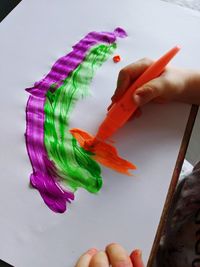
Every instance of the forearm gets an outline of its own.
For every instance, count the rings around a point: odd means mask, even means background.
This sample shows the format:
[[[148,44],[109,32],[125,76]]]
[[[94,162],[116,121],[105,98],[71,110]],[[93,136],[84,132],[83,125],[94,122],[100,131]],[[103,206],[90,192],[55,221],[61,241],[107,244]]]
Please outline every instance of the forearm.
[[[200,105],[200,71],[198,71],[188,70],[186,76],[186,82],[184,87],[181,91],[177,96],[177,100],[183,102],[187,103],[192,104]]]

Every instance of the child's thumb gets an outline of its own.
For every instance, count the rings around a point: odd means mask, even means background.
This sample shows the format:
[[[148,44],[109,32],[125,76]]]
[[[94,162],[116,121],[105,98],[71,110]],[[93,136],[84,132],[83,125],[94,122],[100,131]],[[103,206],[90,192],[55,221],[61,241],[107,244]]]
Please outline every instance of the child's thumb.
[[[158,78],[159,79],[155,79],[147,83],[141,87],[136,90],[133,96],[134,102],[139,106],[141,106],[148,103],[149,102],[158,97],[162,95],[164,85],[163,84],[162,80]]]

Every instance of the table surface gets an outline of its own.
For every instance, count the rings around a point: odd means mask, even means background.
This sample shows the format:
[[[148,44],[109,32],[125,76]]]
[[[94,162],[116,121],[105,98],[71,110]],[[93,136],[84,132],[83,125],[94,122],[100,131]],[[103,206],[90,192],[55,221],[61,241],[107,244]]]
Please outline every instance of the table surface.
[[[123,26],[129,33],[127,40],[120,41],[118,51],[123,57],[122,63],[113,67],[111,61],[107,62],[97,74],[92,85],[95,97],[87,100],[88,105],[96,105],[101,98],[101,114],[105,109],[114,88],[118,71],[124,65],[146,55],[155,58],[159,56],[177,42],[181,43],[185,51],[173,61],[179,66],[192,67],[197,66],[200,59],[197,53],[199,46],[199,38],[196,34],[200,20],[196,13],[175,9],[167,4],[156,1],[135,3],[128,1],[122,15],[121,11],[122,7],[120,3],[115,4],[115,15],[110,13],[113,3],[85,1],[85,6],[81,6],[82,1],[70,2],[60,0],[59,4],[45,0],[40,2],[40,10],[36,1],[22,2],[2,23],[0,28],[1,44],[1,58],[0,71],[2,75],[1,88],[3,95],[0,101],[2,126],[1,135],[1,166],[3,170],[0,199],[3,204],[0,208],[1,216],[0,243],[0,257],[17,266],[65,266],[67,260],[69,267],[73,266],[74,260],[85,250],[93,245],[103,248],[107,242],[118,241],[129,250],[134,247],[140,247],[144,253],[144,258],[147,262],[170,182],[186,124],[189,115],[190,107],[186,105],[173,103],[163,108],[154,104],[144,108],[142,117],[133,123],[126,126],[115,138],[117,146],[122,154],[133,160],[138,165],[138,170],[132,179],[116,174],[104,169],[105,183],[101,193],[95,196],[81,190],[77,194],[77,201],[72,204],[68,213],[61,215],[54,214],[46,208],[37,192],[32,190],[28,186],[28,178],[31,168],[26,153],[23,137],[25,127],[24,112],[27,96],[24,92],[24,88],[31,85],[49,70],[52,63],[60,56],[66,53],[74,43],[90,30],[112,30],[117,26]],[[81,110],[88,109],[83,102],[75,112],[73,124],[81,123],[79,119]],[[86,124],[90,130],[94,132],[95,119],[89,118]],[[103,88],[110,88],[103,96],[99,93]],[[99,116],[99,111],[95,111],[94,118]],[[131,10],[137,10],[133,18]],[[74,12],[76,12],[76,22],[74,22]],[[144,24],[144,19],[151,22]],[[106,73],[110,73],[110,77],[106,77]],[[151,7],[152,13],[147,12]],[[66,13],[70,6],[70,13]],[[172,20],[168,20],[169,13]],[[81,125],[84,129],[85,122]]]

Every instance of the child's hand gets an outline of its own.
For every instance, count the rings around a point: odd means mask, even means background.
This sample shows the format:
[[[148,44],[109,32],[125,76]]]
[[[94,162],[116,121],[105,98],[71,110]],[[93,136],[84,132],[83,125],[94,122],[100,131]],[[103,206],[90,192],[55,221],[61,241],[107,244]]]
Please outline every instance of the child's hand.
[[[127,253],[120,245],[113,243],[115,244],[111,244],[106,247],[105,251],[99,251],[95,249],[91,249],[89,250],[80,257],[75,267],[110,267],[108,266],[117,267],[144,267],[141,257],[141,252],[138,250],[133,251],[129,257]]]
[[[151,101],[154,101],[159,103],[163,103],[174,100],[188,103],[193,104],[200,104],[200,72],[196,71],[177,68],[171,67],[167,67],[163,73],[157,78],[152,80],[145,84],[141,87],[136,90],[133,95],[133,100],[139,107]],[[134,81],[154,62],[150,59],[144,58],[134,63],[129,65],[121,70],[118,77],[117,88],[112,98],[112,104],[119,100],[121,97]]]

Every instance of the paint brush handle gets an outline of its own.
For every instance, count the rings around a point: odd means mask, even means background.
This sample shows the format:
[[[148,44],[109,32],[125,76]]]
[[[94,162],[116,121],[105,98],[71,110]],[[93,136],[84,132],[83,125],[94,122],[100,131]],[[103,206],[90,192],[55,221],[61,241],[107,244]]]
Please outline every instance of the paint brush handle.
[[[123,126],[137,108],[137,106],[134,102],[132,96],[136,89],[140,87],[151,80],[157,78],[164,70],[166,66],[173,57],[177,54],[180,49],[180,46],[175,46],[165,54],[159,59],[150,65],[150,66],[130,87],[118,102],[116,102],[108,112],[106,118],[100,126],[96,137],[100,139],[104,140],[109,137],[119,128]]]

